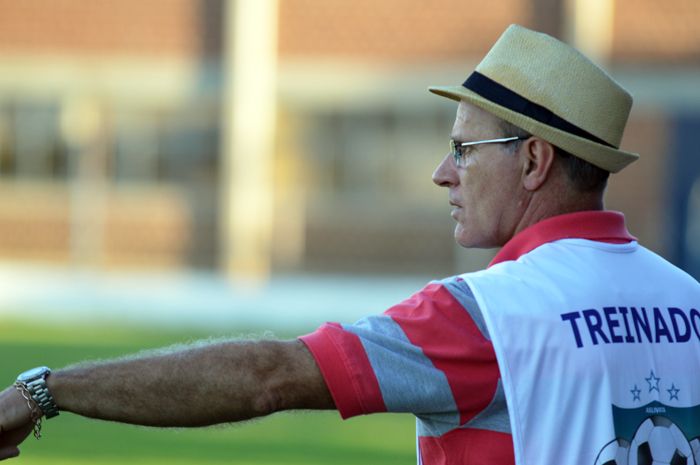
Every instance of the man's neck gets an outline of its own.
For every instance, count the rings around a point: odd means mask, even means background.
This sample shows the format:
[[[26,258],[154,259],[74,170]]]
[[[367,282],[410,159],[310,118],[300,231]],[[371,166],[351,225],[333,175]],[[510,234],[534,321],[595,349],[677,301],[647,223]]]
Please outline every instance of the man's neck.
[[[513,236],[533,225],[548,218],[566,214],[587,211],[601,211],[605,209],[603,200],[604,190],[583,193],[572,190],[568,185],[557,183],[533,193],[530,198],[518,224],[513,232]]]

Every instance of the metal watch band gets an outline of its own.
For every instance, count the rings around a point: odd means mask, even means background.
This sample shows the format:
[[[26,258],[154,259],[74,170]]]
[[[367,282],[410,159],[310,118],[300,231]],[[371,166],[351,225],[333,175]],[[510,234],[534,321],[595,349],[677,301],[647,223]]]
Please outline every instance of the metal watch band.
[[[43,377],[25,383],[26,390],[31,394],[32,398],[42,410],[46,418],[49,419],[56,416],[60,413],[58,408],[50,394],[46,385],[45,378]]]

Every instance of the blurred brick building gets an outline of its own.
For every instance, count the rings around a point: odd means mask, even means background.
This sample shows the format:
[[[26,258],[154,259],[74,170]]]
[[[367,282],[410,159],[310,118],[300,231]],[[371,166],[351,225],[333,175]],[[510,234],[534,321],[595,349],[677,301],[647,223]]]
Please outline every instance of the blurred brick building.
[[[449,274],[482,266],[492,252],[463,251],[454,246],[446,194],[431,184],[430,175],[445,153],[455,106],[426,92],[426,86],[462,82],[509,24],[516,23],[554,35],[585,50],[635,95],[636,102],[622,148],[642,154],[642,160],[612,178],[606,207],[625,211],[631,232],[649,247],[693,268],[693,232],[700,224],[700,188],[693,187],[700,173],[688,135],[700,129],[696,116],[700,111],[700,6],[696,0],[460,0],[353,0],[269,0],[274,7],[276,107],[269,179],[274,189],[268,244],[260,253],[273,270],[287,271]],[[73,0],[0,2],[0,234],[0,259],[29,259],[98,266],[219,267],[223,248],[238,237],[223,225],[227,207],[222,170],[227,154],[227,107],[221,103],[232,83],[225,64],[231,57],[232,0]]]

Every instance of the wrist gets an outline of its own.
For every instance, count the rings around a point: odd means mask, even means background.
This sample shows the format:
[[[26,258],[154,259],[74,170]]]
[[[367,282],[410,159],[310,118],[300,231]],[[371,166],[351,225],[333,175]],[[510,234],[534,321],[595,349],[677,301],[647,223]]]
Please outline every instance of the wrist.
[[[34,434],[38,440],[41,436],[41,419],[43,415],[48,419],[52,418],[60,413],[58,408],[53,399],[46,384],[46,378],[50,375],[51,371],[48,367],[39,367],[20,374],[14,384],[15,388],[20,392],[26,401],[29,411],[30,419],[35,424]]]

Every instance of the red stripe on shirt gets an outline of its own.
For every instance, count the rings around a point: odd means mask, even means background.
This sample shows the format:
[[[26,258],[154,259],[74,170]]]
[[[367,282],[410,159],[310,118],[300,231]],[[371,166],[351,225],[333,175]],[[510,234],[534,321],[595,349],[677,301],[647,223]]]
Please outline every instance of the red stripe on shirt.
[[[379,413],[387,411],[376,376],[360,340],[358,336],[342,329],[341,325],[334,323],[326,323],[315,332],[299,338],[309,347],[319,366],[337,407],[343,419],[362,414]]]
[[[460,414],[460,424],[465,424],[486,408],[494,398],[500,374],[493,345],[482,334],[469,314],[444,286],[436,283],[428,286],[407,300],[393,307],[386,312],[402,329],[412,344],[422,348],[424,354],[430,359],[434,366],[445,374]]]
[[[515,463],[513,443],[511,434],[485,430],[466,428],[459,428],[450,431],[439,438],[429,437],[422,437],[418,438],[422,463],[431,465],[454,464],[489,464],[510,465]]]

